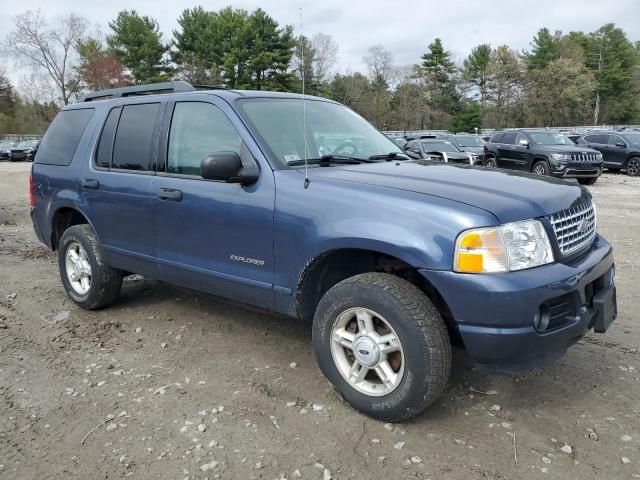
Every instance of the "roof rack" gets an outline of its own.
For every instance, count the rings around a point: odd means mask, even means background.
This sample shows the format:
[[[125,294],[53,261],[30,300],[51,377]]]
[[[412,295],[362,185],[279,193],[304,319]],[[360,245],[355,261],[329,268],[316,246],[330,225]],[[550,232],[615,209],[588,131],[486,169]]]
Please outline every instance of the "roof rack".
[[[81,97],[80,101],[85,102],[125,97],[147,95],[172,93],[190,91],[196,90],[196,87],[185,81],[173,81],[166,82],[117,88],[98,91],[88,93]]]

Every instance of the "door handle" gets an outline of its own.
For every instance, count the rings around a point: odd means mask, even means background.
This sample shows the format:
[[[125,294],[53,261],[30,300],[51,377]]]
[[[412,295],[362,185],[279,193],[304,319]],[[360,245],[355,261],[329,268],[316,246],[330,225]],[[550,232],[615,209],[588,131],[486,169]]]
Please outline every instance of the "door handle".
[[[100,184],[98,180],[94,179],[82,179],[80,183],[81,187],[85,189],[92,189],[94,190],[99,188]]]
[[[162,188],[155,193],[157,197],[162,200],[169,200],[179,202],[182,200],[182,191],[176,189]]]

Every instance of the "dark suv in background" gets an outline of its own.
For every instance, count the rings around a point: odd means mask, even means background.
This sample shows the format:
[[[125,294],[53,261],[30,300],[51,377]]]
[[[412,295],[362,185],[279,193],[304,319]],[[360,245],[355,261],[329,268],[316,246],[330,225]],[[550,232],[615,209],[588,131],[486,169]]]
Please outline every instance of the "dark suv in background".
[[[539,175],[561,178],[576,178],[581,185],[593,185],[602,172],[602,154],[595,150],[575,145],[571,140],[562,134],[543,130],[510,130],[495,134],[484,147],[484,165],[488,167],[495,167],[529,172]]]
[[[603,157],[604,166],[610,170],[617,171],[622,169],[626,169],[627,174],[631,176],[636,176],[640,175],[640,132],[593,132],[585,135],[580,138],[577,143],[581,147],[590,148],[599,151]]]

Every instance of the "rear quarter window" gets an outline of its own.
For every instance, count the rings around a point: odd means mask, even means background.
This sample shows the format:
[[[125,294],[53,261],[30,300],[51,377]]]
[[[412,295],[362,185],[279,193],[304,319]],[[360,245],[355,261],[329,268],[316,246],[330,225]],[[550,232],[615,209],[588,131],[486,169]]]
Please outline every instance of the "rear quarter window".
[[[35,163],[51,165],[68,166],[71,162],[78,146],[80,140],[94,112],[93,108],[86,109],[76,109],[63,111],[58,114],[48,129],[39,146],[35,159]]]

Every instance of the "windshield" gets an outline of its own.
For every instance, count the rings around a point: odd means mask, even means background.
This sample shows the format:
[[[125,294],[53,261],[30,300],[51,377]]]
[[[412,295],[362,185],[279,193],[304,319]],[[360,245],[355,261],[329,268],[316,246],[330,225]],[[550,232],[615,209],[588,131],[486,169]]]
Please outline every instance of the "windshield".
[[[638,146],[640,146],[640,133],[635,133],[633,134],[627,134],[623,135],[623,138],[628,141],[631,145]]]
[[[365,120],[353,111],[341,105],[324,101],[306,100],[306,124],[307,158],[312,159],[328,155],[341,155],[367,160],[372,155],[400,154],[401,150],[394,142],[379,132]],[[239,99],[238,104],[255,131],[262,139],[275,159],[283,165],[298,163],[305,158],[305,139],[303,123],[303,103],[300,99],[282,98]]]
[[[558,133],[546,132],[536,132],[534,133],[529,133],[533,143],[539,145],[576,145],[570,139],[563,135]]]
[[[483,139],[479,137],[473,136],[466,136],[462,137],[456,137],[459,146],[464,147],[482,147],[485,143]]]
[[[433,141],[429,142],[422,142],[423,148],[425,152],[459,152],[458,148],[450,142],[446,141]]]

